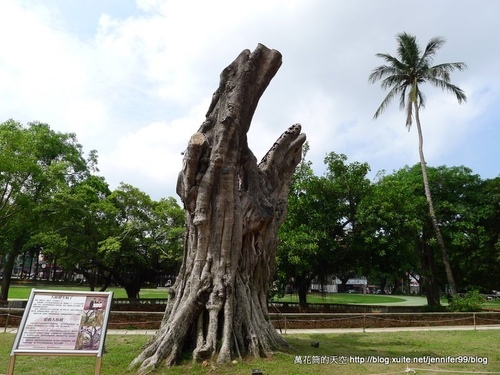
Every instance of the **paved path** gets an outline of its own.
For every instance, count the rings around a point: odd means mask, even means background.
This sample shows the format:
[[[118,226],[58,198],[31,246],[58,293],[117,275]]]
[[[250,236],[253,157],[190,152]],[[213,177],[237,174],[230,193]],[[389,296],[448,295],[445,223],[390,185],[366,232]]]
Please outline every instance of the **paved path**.
[[[393,295],[383,295],[386,299],[387,297],[397,299],[404,299],[404,301],[389,302],[381,303],[376,302],[366,303],[354,303],[357,305],[361,305],[394,306],[423,306],[427,305],[427,301],[426,297],[422,296],[417,296],[397,295],[391,296]],[[442,305],[445,306],[448,304],[441,301]]]
[[[363,305],[386,306],[423,306],[427,305],[427,300],[425,296],[407,295],[366,295],[376,298],[387,300],[387,298],[394,299],[394,302],[377,302],[375,298],[372,302],[366,303],[352,302],[348,304],[357,305]],[[291,301],[272,300],[272,302],[277,303],[283,302],[298,303],[298,297],[294,296],[295,298]],[[328,300],[328,294],[323,303],[336,303],[329,299]],[[448,304],[444,301],[441,301],[442,305],[445,306]]]
[[[385,303],[381,303],[381,305],[403,306],[423,306],[427,305],[427,301],[426,297],[420,296],[407,296],[403,295],[389,296],[385,295],[384,297],[402,298],[406,301],[395,302]]]

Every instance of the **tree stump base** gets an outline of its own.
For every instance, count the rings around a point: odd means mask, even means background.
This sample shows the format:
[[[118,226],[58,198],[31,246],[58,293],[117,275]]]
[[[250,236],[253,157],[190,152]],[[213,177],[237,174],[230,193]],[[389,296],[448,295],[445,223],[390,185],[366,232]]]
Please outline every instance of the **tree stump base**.
[[[256,357],[268,356],[275,349],[288,346],[286,342],[276,331],[269,319],[267,307],[268,289],[273,277],[278,229],[286,217],[289,186],[293,173],[302,156],[302,146],[306,138],[298,124],[292,126],[280,136],[259,164],[247,144],[247,133],[259,99],[281,65],[281,53],[259,44],[254,51],[245,50],[221,73],[219,87],[215,92],[204,122],[190,140],[184,155],[183,167],[178,179],[177,191],[183,202],[186,213],[186,234],[183,262],[175,283],[169,291],[169,300],[161,326],[157,333],[145,346],[142,353],[131,363],[132,367],[139,365],[139,373],[146,373],[162,364],[169,366],[175,363],[183,351],[191,351],[195,361],[205,360],[226,363],[237,357],[250,355]]]

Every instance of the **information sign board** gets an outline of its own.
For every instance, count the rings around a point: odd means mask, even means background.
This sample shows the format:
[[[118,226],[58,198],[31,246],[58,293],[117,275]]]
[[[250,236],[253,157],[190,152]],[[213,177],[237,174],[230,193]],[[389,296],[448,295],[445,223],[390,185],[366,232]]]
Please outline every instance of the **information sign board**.
[[[11,359],[8,374],[13,374],[16,355],[57,355],[96,356],[98,360],[96,367],[96,374],[100,373],[100,367],[112,298],[112,292],[83,292],[47,290],[41,290],[33,289],[29,299],[11,351]]]

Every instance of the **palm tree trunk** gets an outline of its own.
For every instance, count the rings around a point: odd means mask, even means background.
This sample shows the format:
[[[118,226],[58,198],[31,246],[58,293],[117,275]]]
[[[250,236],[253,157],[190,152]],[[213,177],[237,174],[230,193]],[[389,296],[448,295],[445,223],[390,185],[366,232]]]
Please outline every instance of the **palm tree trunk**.
[[[430,190],[426,165],[423,150],[423,138],[419,115],[419,109],[416,101],[414,102],[415,114],[419,143],[419,153],[424,185],[425,193],[429,208],[429,212],[432,224],[441,253],[449,286],[449,294],[453,297],[456,293],[456,287],[447,250],[438,224]]]

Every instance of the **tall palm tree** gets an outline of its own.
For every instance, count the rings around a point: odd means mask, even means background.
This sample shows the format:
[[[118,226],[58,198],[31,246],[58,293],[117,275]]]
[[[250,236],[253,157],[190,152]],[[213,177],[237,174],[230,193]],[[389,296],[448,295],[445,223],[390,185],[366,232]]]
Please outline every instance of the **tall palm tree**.
[[[419,110],[425,108],[425,97],[419,87],[426,82],[447,91],[455,95],[459,103],[466,102],[466,96],[460,88],[450,83],[450,72],[456,69],[460,71],[466,69],[466,65],[462,62],[440,64],[431,66],[434,56],[439,48],[444,44],[445,40],[439,37],[432,38],[428,43],[423,53],[418,45],[416,37],[405,33],[397,34],[398,50],[397,48],[398,57],[394,57],[388,54],[379,53],[375,56],[382,58],[387,63],[374,69],[368,78],[371,84],[381,80],[381,88],[390,90],[374,115],[374,119],[378,118],[394,97],[399,95],[400,109],[406,111],[406,125],[409,132],[414,118],[416,123],[418,133],[420,162],[422,170],[425,193],[429,208],[430,217],[441,252],[449,286],[449,292],[452,297],[456,292],[456,287],[446,247],[443,240],[436,216],[429,186],[426,164],[423,151],[423,138],[419,115]]]

